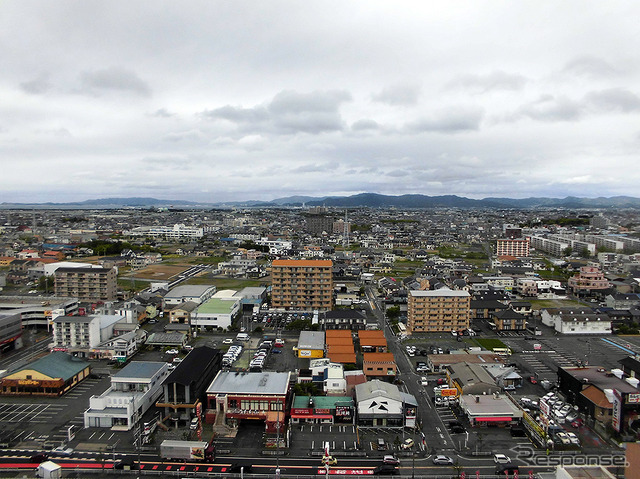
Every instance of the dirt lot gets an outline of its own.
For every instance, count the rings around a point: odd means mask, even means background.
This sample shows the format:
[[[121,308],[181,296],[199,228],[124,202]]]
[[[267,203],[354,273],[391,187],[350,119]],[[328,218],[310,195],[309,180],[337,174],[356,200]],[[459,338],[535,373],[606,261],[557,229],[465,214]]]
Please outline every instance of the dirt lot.
[[[167,280],[173,276],[178,274],[188,269],[188,266],[174,265],[151,265],[135,272],[135,277],[138,278],[156,280]]]

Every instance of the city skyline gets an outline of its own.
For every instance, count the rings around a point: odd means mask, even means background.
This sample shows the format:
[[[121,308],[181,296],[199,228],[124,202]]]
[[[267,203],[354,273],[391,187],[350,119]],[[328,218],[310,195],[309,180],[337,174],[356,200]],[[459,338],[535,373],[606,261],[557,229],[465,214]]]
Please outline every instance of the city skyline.
[[[0,181],[0,203],[68,202],[107,197],[148,197],[212,203],[226,201],[265,200],[293,196],[351,196],[359,193],[445,195],[480,198],[637,196],[637,153],[640,142],[640,63],[633,54],[639,41],[635,24],[640,6],[625,2],[502,3],[485,1],[444,4],[433,2],[233,2],[127,2],[3,2],[0,31],[5,63],[0,80],[0,150],[4,166]]]

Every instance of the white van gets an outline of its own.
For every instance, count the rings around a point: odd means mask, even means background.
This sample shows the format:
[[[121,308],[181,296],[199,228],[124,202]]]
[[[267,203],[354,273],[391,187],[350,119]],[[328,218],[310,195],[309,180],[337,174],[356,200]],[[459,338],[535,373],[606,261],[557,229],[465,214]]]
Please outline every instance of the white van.
[[[238,333],[236,337],[236,341],[248,341],[250,338],[249,334],[245,333]]]

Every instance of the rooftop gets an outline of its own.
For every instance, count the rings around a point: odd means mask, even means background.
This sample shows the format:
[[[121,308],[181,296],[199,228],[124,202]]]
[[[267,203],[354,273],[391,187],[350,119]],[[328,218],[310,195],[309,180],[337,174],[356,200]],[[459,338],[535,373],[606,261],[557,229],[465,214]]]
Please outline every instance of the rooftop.
[[[290,372],[242,372],[220,371],[215,378],[207,390],[207,394],[218,394],[225,393],[259,395],[286,395],[289,386]]]
[[[224,299],[211,298],[204,302],[200,306],[196,311],[196,313],[207,314],[229,314],[234,304],[233,302],[222,300]]]
[[[149,379],[155,375],[161,369],[168,366],[165,362],[160,362],[132,361],[124,367],[124,368],[114,375],[114,377],[120,380],[125,379]]]

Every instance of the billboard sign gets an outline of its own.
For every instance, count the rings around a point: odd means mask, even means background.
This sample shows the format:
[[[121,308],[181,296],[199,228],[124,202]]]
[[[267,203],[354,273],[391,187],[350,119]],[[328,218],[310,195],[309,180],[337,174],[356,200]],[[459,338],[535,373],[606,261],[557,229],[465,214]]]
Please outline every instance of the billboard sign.
[[[612,425],[614,429],[619,433],[621,429],[622,409],[622,399],[620,393],[617,389],[613,389],[614,397],[612,415]]]

